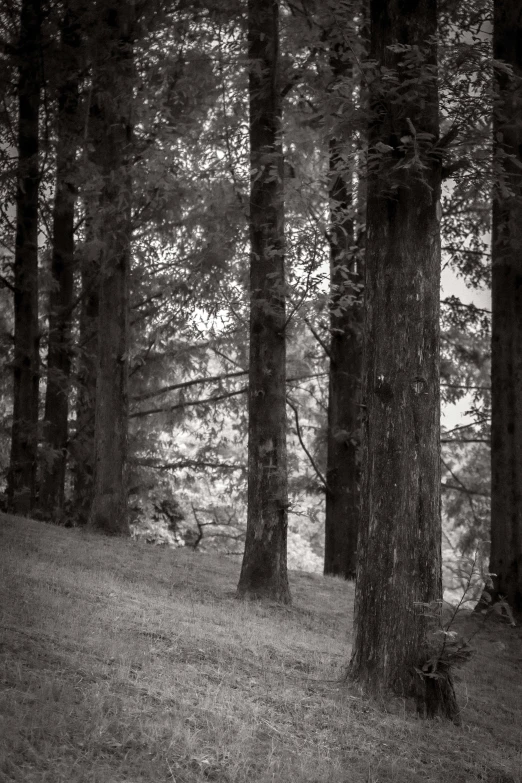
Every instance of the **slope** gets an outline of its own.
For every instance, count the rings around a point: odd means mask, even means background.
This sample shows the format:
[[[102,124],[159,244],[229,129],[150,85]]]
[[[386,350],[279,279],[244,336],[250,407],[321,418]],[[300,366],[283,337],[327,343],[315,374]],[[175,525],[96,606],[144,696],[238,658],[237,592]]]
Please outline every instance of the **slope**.
[[[238,602],[234,597],[240,565],[236,560],[100,537],[85,530],[62,528],[0,514],[0,780],[28,783],[142,783],[215,781],[219,783],[406,783],[434,781],[458,783],[522,783],[522,639],[519,629],[497,624],[480,627],[473,640],[477,655],[457,675],[463,727],[418,720],[397,704],[386,712],[341,682],[349,654],[353,589],[339,579],[292,573],[293,607]],[[479,619],[467,617],[465,631],[473,633]]]

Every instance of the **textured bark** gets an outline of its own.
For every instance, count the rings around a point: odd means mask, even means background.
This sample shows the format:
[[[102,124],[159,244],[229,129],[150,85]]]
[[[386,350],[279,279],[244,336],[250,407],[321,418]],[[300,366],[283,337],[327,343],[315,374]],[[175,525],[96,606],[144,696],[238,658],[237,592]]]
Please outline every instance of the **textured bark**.
[[[491,449],[492,471],[491,502],[491,544],[490,571],[493,575],[494,597],[505,596],[518,620],[522,619],[522,45],[522,8],[520,0],[494,1],[494,57],[512,66],[512,76],[499,69],[495,70],[497,91],[494,115],[494,146],[497,180],[493,203],[492,249],[492,418]]]
[[[131,112],[133,93],[132,6],[130,2],[121,3],[109,2],[104,10],[98,51],[103,59],[97,62],[96,94],[93,98],[95,131],[94,136],[99,146],[97,153],[101,169],[102,185],[96,229],[96,236],[101,248],[99,294],[97,384],[96,392],[94,488],[89,524],[109,534],[128,534],[126,469],[128,410],[128,296],[131,232],[131,178],[130,173],[131,133]]]
[[[353,148],[352,132],[348,127],[344,138],[333,138],[330,142],[329,156],[330,247],[330,286],[331,296],[330,319],[330,353],[327,451],[327,487],[325,509],[325,544],[324,573],[355,579],[359,507],[359,467],[358,460],[361,364],[362,356],[360,289],[361,285],[361,265],[354,234],[353,205],[351,176],[342,153]],[[352,68],[344,47],[338,44],[329,56],[332,75],[336,81],[350,79]]]
[[[14,379],[12,436],[7,488],[8,506],[15,513],[27,514],[34,507],[36,496],[36,480],[38,433],[39,335],[38,324],[38,195],[39,177],[38,154],[39,145],[38,122],[40,103],[41,75],[40,60],[42,7],[40,0],[22,0],[20,22],[18,102],[19,106],[18,135],[18,172],[16,202],[16,233],[14,267],[14,354],[13,373]]]
[[[281,124],[282,112],[278,68],[279,54],[278,18],[280,5],[275,0],[248,0],[248,14],[250,121],[250,155],[251,173],[250,222],[251,257],[250,262],[250,360],[249,371],[248,513],[245,549],[238,589],[238,596],[270,599],[283,602],[290,602],[287,574],[287,521],[288,511],[286,445],[284,221],[282,131]]]
[[[69,10],[64,17],[62,36],[62,62],[65,79],[59,90],[58,105],[58,127],[56,173],[56,188],[53,219],[53,248],[51,265],[52,285],[49,300],[49,337],[44,424],[44,446],[39,503],[40,509],[45,515],[54,518],[59,516],[63,507],[68,438],[69,397],[72,351],[71,337],[74,273],[74,218],[76,195],[76,152],[78,135],[77,118],[79,95],[79,48],[81,44],[79,26]]]
[[[371,59],[388,69],[395,69],[406,55],[389,49],[395,44],[420,47],[406,72],[411,79],[420,67],[424,79],[416,81],[416,92],[391,90],[389,82],[373,81],[370,96],[373,119],[369,129],[369,167],[367,217],[365,296],[365,366],[363,376],[364,421],[361,508],[355,611],[355,639],[349,674],[367,691],[383,695],[387,693],[414,699],[421,715],[439,715],[459,720],[448,659],[440,659],[442,645],[436,632],[440,627],[441,561],[439,427],[439,316],[440,244],[438,216],[441,174],[440,160],[433,146],[438,136],[438,100],[435,76],[436,1],[432,0],[371,0]],[[429,660],[434,661],[434,677],[422,676],[422,667]],[[414,164],[416,153],[421,157],[423,169]],[[427,60],[419,62],[416,55],[424,50]],[[398,69],[399,83],[404,79],[404,69]],[[431,134],[427,139],[417,136],[420,132]]]

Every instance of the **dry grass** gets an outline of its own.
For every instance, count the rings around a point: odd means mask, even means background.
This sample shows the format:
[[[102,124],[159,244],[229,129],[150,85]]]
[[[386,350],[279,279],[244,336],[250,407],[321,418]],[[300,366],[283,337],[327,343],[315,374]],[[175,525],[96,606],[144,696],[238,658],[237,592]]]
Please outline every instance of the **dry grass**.
[[[459,728],[439,722],[425,722],[401,712],[400,705],[386,713],[340,682],[350,651],[352,587],[340,580],[292,573],[293,607],[242,603],[233,598],[240,564],[225,558],[156,548],[126,540],[105,539],[84,531],[63,529],[18,518],[1,516],[0,645],[0,780],[24,783],[142,783],[214,781],[221,783],[428,783],[522,783],[522,640],[520,630],[498,625],[482,628],[474,640],[476,656],[457,676],[464,725]],[[470,631],[478,620],[467,618]]]

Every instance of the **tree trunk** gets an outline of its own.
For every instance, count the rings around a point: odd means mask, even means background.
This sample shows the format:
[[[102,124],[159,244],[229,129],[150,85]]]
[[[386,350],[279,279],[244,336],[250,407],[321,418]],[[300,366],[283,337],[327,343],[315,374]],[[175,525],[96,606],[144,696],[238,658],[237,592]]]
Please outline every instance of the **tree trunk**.
[[[522,10],[519,0],[495,1],[494,14],[494,58],[512,67],[512,75],[499,68],[495,69],[497,91],[495,103],[493,128],[495,167],[497,178],[493,201],[492,248],[492,416],[491,449],[492,471],[491,502],[491,543],[490,570],[493,576],[493,598],[505,597],[516,617],[522,621],[522,252],[522,46]]]
[[[58,106],[58,127],[56,173],[56,188],[53,221],[52,288],[50,293],[48,361],[44,424],[44,448],[39,505],[44,514],[54,518],[60,515],[63,506],[68,437],[69,394],[71,366],[71,334],[74,273],[74,232],[76,191],[75,176],[76,172],[77,116],[79,93],[79,72],[78,51],[80,44],[79,28],[70,11],[66,11],[63,24],[62,41],[63,66],[66,77],[59,91]]]
[[[359,506],[359,468],[358,459],[361,363],[362,358],[360,297],[362,280],[360,259],[357,252],[354,229],[351,173],[342,152],[353,150],[353,138],[349,128],[344,138],[331,138],[329,150],[330,255],[330,289],[331,293],[330,316],[330,353],[327,451],[327,486],[325,510],[325,546],[324,573],[355,579]],[[349,54],[340,42],[331,46],[330,64],[333,76],[340,89],[351,78],[352,70]]]
[[[98,331],[99,293],[99,259],[94,256],[94,247],[92,205],[88,201],[85,205],[86,215],[86,237],[85,248],[81,258],[81,293],[77,388],[76,427],[71,451],[74,459],[74,471],[73,508],[76,519],[82,525],[87,523],[91,509],[94,481],[94,449]]]
[[[102,35],[98,49],[105,60],[98,62],[97,93],[94,97],[94,120],[98,126],[94,135],[100,145],[98,155],[101,165],[102,187],[98,212],[97,237],[101,250],[99,293],[97,385],[96,392],[94,490],[89,523],[107,534],[128,534],[126,470],[128,409],[128,294],[131,235],[131,190],[130,162],[132,137],[131,114],[133,96],[132,7],[130,3],[117,4],[111,1],[104,10]]]
[[[238,596],[270,599],[286,603],[290,601],[286,555],[288,506],[286,448],[286,380],[283,163],[282,142],[282,107],[279,80],[279,3],[275,0],[249,0],[248,7],[251,196],[250,201],[250,298],[249,432],[248,453],[248,513],[245,549],[238,589]]]
[[[438,101],[436,75],[437,8],[434,0],[371,0],[371,57],[385,72],[372,83],[370,95],[369,160],[366,245],[365,316],[365,365],[363,379],[364,422],[360,528],[355,608],[355,634],[350,676],[369,692],[413,698],[421,715],[439,715],[459,720],[451,674],[451,661],[439,635],[442,592],[441,586],[439,334],[440,246],[439,223],[441,170],[440,157],[434,147],[438,137]],[[397,75],[397,83],[388,78],[393,69]],[[408,90],[401,83],[411,79]]]
[[[38,318],[38,203],[39,169],[38,161],[39,141],[38,123],[40,104],[41,74],[40,61],[42,8],[40,0],[22,0],[20,21],[18,101],[19,105],[18,134],[18,171],[16,201],[16,233],[14,267],[14,359],[13,370],[14,382],[12,438],[7,488],[8,506],[14,513],[28,514],[35,505],[38,434],[39,337]]]

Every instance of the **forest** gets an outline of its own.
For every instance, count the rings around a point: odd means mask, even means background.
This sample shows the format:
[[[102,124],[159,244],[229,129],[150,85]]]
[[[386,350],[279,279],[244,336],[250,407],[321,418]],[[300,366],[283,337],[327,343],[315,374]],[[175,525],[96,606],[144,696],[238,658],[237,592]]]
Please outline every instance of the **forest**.
[[[37,520],[34,537],[59,534],[129,552],[131,543],[152,558],[225,557],[239,568],[234,594],[239,606],[294,611],[289,570],[322,574],[354,601],[353,647],[344,679],[371,699],[402,698],[420,716],[462,723],[454,669],[469,661],[473,653],[457,617],[491,622],[500,634],[517,634],[522,604],[522,0],[48,0],[4,0],[0,13],[0,440],[0,508],[7,538],[15,517]]]

